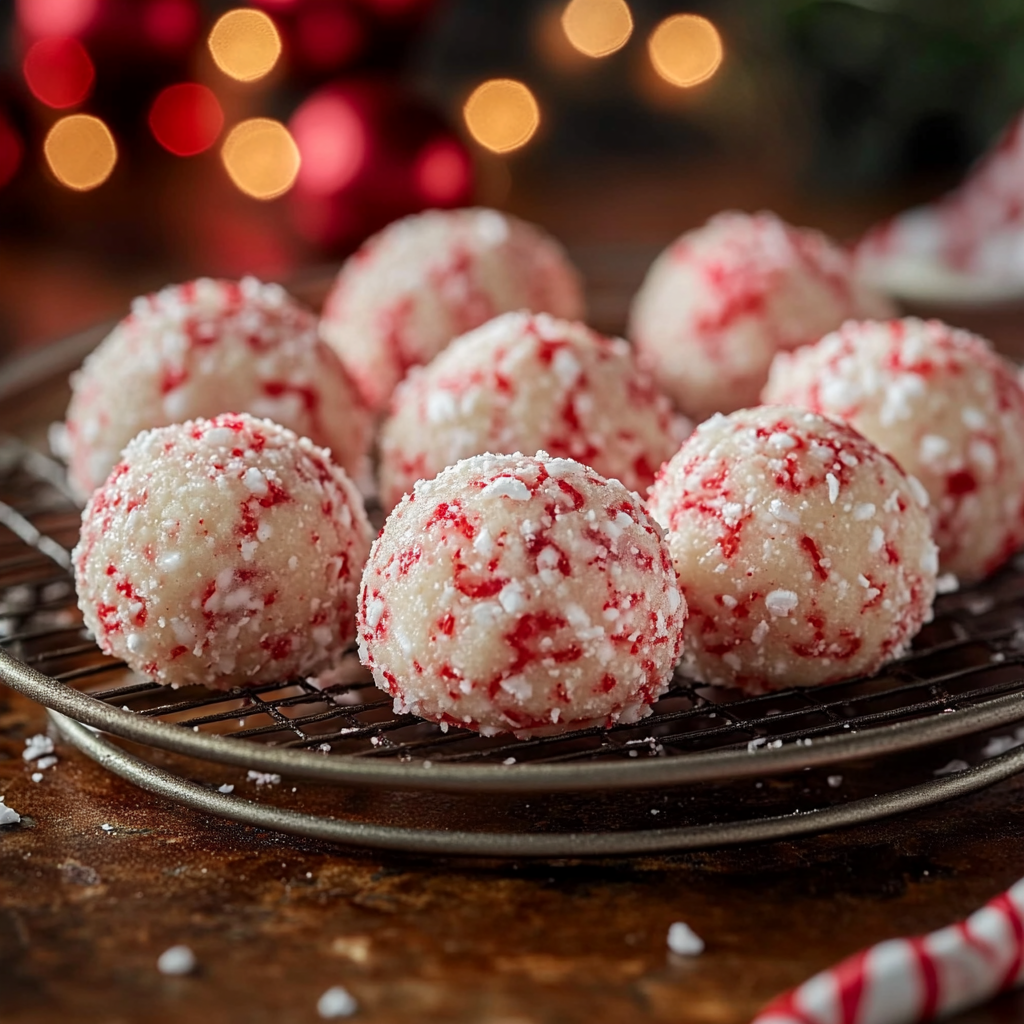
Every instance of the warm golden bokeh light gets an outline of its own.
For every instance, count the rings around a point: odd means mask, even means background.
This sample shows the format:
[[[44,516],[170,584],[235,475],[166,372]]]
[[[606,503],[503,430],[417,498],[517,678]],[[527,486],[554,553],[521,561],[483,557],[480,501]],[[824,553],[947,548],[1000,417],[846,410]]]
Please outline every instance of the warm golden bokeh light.
[[[244,82],[251,82],[260,79],[270,72],[279,58],[282,46],[280,36],[271,18],[261,11],[250,8],[239,8],[227,12],[219,18],[213,27],[208,38],[208,46],[216,64],[228,76]]]
[[[117,149],[113,136],[102,120],[90,115],[76,114],[59,119],[50,130],[44,142],[44,155],[51,170],[60,183],[71,189],[85,191],[98,187],[109,177],[117,161]]]
[[[466,125],[474,140],[486,148],[498,153],[506,153],[522,147],[532,138],[540,123],[539,107],[532,93],[523,83],[509,79],[493,79],[483,83],[474,90],[465,104],[463,112]]]
[[[279,122],[264,118],[254,118],[240,123],[233,128],[224,142],[221,153],[224,165],[234,184],[243,192],[255,198],[266,200],[282,195],[292,187],[300,168],[300,156],[298,147],[286,128]]]
[[[598,58],[612,54],[624,46],[632,34],[633,24],[631,12],[625,0],[571,0],[563,12],[561,22],[566,36],[575,49],[589,57]]]
[[[714,25],[704,17],[690,14],[681,14],[668,17],[656,27],[648,40],[648,49],[653,66],[659,75],[671,84],[685,88],[695,86],[711,78],[719,68],[723,58],[723,48],[720,36]]]

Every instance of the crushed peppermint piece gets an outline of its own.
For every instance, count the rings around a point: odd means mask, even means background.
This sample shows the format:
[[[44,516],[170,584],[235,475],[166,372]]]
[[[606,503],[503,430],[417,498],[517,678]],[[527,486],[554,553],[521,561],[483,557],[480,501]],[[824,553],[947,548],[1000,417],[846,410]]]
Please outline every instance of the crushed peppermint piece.
[[[667,944],[670,951],[677,956],[697,956],[704,952],[705,943],[686,923],[678,921],[670,925],[667,936]]]
[[[159,957],[157,961],[157,967],[160,973],[170,976],[181,976],[191,974],[197,967],[197,961],[193,951],[186,945],[175,945],[165,950]]]
[[[25,748],[22,755],[24,760],[27,762],[35,761],[44,756],[53,754],[54,750],[54,744],[51,738],[43,734],[38,734],[25,739]]]
[[[835,504],[840,492],[840,486],[838,478],[833,473],[827,473],[825,478],[828,486],[828,494],[830,504]]]
[[[933,775],[940,776],[959,773],[966,770],[969,770],[971,766],[966,762],[960,759],[953,759],[943,766],[934,770]]]
[[[358,1009],[358,1002],[343,986],[333,986],[324,992],[320,997],[317,1004],[317,1012],[322,1019],[333,1019],[349,1017],[355,1014]]]
[[[16,811],[4,803],[4,795],[0,793],[0,826],[4,826],[21,823],[21,815]]]
[[[768,593],[765,598],[765,605],[774,616],[787,616],[796,609],[799,602],[798,595],[793,591],[778,589]]]
[[[827,785],[831,788],[836,788],[840,787],[843,781],[843,776],[838,774],[827,775]]]
[[[247,779],[255,783],[257,787],[281,784],[281,775],[274,773],[265,773],[253,770],[249,770],[247,774]]]
[[[948,594],[957,592],[960,586],[959,581],[955,574],[951,573],[943,573],[936,579],[936,590],[937,594]]]
[[[234,790],[234,784],[224,784],[218,786],[218,792],[222,794],[231,794]]]

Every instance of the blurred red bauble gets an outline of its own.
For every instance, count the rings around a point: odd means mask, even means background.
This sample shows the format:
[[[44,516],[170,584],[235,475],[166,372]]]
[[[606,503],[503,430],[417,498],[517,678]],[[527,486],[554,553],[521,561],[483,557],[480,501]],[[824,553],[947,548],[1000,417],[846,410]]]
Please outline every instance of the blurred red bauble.
[[[168,86],[159,93],[150,109],[148,119],[151,131],[158,142],[171,153],[183,157],[196,155],[213,145],[220,133],[224,122],[224,114],[214,92],[201,84],[185,82]]]
[[[82,102],[90,93],[95,77],[95,70],[89,55],[81,43],[73,37],[47,37],[35,41],[27,51],[22,66],[23,75],[30,90],[37,99],[48,106],[59,109],[70,107]]]
[[[433,106],[392,81],[375,80],[332,83],[314,92],[294,113],[288,126],[303,159],[290,202],[296,227],[306,239],[327,250],[341,251],[394,219],[433,206],[462,206],[471,199],[473,190],[472,162],[466,148]]]

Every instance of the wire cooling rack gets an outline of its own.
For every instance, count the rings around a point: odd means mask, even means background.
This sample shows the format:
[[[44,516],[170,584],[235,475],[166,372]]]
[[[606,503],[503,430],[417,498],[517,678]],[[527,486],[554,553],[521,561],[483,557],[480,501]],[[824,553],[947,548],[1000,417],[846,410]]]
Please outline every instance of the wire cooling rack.
[[[911,653],[879,675],[810,690],[796,689],[755,697],[678,678],[650,717],[637,724],[519,741],[442,728],[407,715],[397,715],[351,654],[328,683],[299,679],[218,694],[196,687],[170,690],[140,677],[100,652],[84,628],[75,601],[67,554],[77,537],[79,513],[65,492],[61,466],[15,439],[0,441],[0,679],[51,708],[63,735],[91,756],[131,781],[188,805],[260,826],[362,844],[438,852],[515,855],[603,854],[744,842],[817,831],[910,810],[978,789],[1024,769],[1024,746],[935,778],[936,760],[920,753],[1024,717],[1024,566],[1012,566],[981,587],[939,598],[935,621],[923,629]],[[776,782],[770,799],[763,782],[810,770],[818,774],[841,764],[852,779],[865,758],[896,757],[888,792],[815,792]],[[238,766],[271,778],[316,780],[320,810],[288,806],[288,786],[261,787],[253,800],[216,791],[198,765]],[[437,816],[385,809],[382,823],[363,807],[360,818],[337,814],[338,797],[353,787],[375,787],[383,809],[393,794],[432,789],[434,807],[450,806],[452,827],[437,829]],[[621,810],[681,788],[699,793],[678,824],[663,828]],[[441,794],[457,794],[471,802],[491,793],[517,809],[499,818],[511,831],[456,827],[467,815]],[[522,815],[524,797],[539,798],[538,813]],[[132,742],[132,753],[97,730]],[[171,755],[193,758],[184,769]],[[745,785],[740,798],[728,788]]]

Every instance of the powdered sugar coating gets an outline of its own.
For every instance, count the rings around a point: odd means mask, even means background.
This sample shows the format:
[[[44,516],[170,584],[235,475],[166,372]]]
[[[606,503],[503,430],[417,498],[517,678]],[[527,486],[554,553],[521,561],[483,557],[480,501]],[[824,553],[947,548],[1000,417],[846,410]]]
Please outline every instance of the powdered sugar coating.
[[[373,547],[362,581],[358,618],[359,655],[379,686],[395,697],[395,710],[491,734],[562,731],[593,723],[633,722],[649,713],[649,704],[665,690],[680,652],[686,610],[660,530],[648,517],[636,495],[577,462],[537,452],[536,456],[483,454],[459,462],[429,481],[421,481],[391,514]]]
[[[793,686],[810,686],[875,671],[882,663],[901,654],[931,613],[938,559],[926,512],[899,466],[851,428],[806,411],[785,407],[761,407],[715,416],[700,425],[663,470],[651,491],[649,511],[667,530],[667,540],[690,611],[683,667],[702,682],[737,686],[754,693]]]
[[[809,348],[778,356],[764,392],[764,401],[802,406],[846,421],[896,459],[929,493],[934,537],[939,546],[942,569],[968,581],[981,578],[1002,565],[1024,541],[1024,393],[1015,368],[995,352],[984,338],[939,322],[909,318],[884,322],[850,322]]]
[[[790,227],[772,213],[725,212],[681,236],[654,261],[632,305],[628,335],[651,365],[658,383],[684,413],[699,421],[716,411],[726,412],[756,403],[775,353],[815,341],[850,317],[895,315],[888,301],[856,281],[848,255],[820,232]]]
[[[122,459],[83,510],[81,538],[72,555],[81,610],[101,649],[162,684],[201,683],[220,690],[318,672],[334,664],[354,636],[358,579],[369,550],[371,532],[358,491],[324,450],[271,421],[230,414],[142,432],[126,447]]]
[[[618,479],[630,490],[645,492],[660,465],[674,453],[690,426],[672,413],[668,400],[656,390],[649,376],[637,367],[628,343],[599,334],[580,324],[522,311],[503,315],[457,339],[426,367],[412,370],[393,395],[392,414],[381,432],[381,494],[385,507],[391,508],[420,479],[430,478],[461,459],[486,452],[544,451],[588,464],[604,476]]]
[[[432,210],[396,221],[364,243],[343,266],[326,301],[320,333],[339,354],[368,406],[383,412],[393,390],[411,366],[426,364],[454,338],[505,312],[523,308],[579,320],[585,315],[581,282],[560,245],[539,228],[493,209]]]
[[[73,392],[67,415],[61,454],[69,461],[69,480],[83,501],[103,482],[125,445],[141,430],[225,412],[245,412],[272,419],[332,450],[333,458],[357,478],[361,475],[369,438],[369,418],[336,355],[318,338],[316,315],[293,300],[280,286],[246,278],[236,282],[202,278],[135,299],[130,313],[96,349],[72,378]]]

